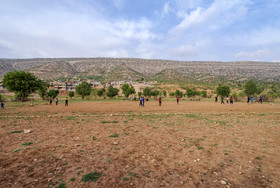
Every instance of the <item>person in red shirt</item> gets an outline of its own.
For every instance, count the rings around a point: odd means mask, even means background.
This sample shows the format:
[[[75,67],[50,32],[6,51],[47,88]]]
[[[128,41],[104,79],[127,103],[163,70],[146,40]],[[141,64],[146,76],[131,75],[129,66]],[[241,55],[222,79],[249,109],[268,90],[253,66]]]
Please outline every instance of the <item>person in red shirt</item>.
[[[161,106],[162,100],[160,96],[159,99],[159,106]]]
[[[179,97],[177,97],[177,104],[179,104]]]

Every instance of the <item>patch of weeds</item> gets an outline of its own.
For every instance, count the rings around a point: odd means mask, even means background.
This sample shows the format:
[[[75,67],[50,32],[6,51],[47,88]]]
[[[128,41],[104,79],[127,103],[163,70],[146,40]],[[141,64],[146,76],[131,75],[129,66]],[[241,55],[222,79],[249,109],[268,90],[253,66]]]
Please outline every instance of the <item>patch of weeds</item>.
[[[64,163],[64,164],[61,165],[64,166],[68,165],[68,163]]]
[[[128,121],[123,121],[123,123],[126,123],[130,121]]]
[[[130,133],[126,132],[123,134],[127,135]]]
[[[80,171],[76,174],[79,175],[85,171]]]
[[[73,120],[77,117],[73,116],[67,116],[66,119],[69,120]]]
[[[115,137],[113,138],[118,137],[120,136],[116,133],[107,137]]]
[[[104,124],[105,123],[118,123],[118,121],[104,121],[100,122]]]
[[[28,146],[32,144],[32,142],[27,142],[23,144],[21,145],[23,146]]]
[[[224,155],[230,155],[228,153],[224,153]]]
[[[62,147],[62,145],[58,145],[55,147]]]
[[[259,114],[259,116],[265,116],[265,114]]]
[[[23,149],[25,148],[21,148],[19,149],[13,150],[13,152],[17,152],[25,150]]]
[[[136,174],[137,173],[132,173],[130,171],[128,175],[134,177],[139,178],[141,177]]]
[[[128,120],[133,121],[135,119],[130,119]]]
[[[208,175],[206,174],[208,173],[203,173],[204,176]]]
[[[73,182],[77,179],[73,177],[74,178],[69,179]]]
[[[66,188],[66,184],[65,183],[61,183],[55,188]]]
[[[96,140],[95,136],[93,136],[92,139],[93,141]]]
[[[83,115],[87,115],[87,113],[83,113]]]
[[[123,181],[127,181],[131,179],[127,177],[125,177],[124,176]]]
[[[151,170],[144,170],[143,176],[144,175],[146,177],[150,178],[150,176]]]
[[[12,131],[14,132],[10,132],[10,134],[21,133],[23,131]]]
[[[94,172],[87,174],[83,176],[81,181],[84,182],[93,182],[91,181],[96,182],[101,176],[102,178],[102,173],[97,172]]]
[[[220,162],[219,165],[220,167],[224,167],[224,163],[222,162]]]
[[[261,157],[257,157],[254,159],[261,160]]]
[[[82,168],[81,167],[78,167],[74,170],[78,170]]]
[[[204,179],[201,179],[201,182],[204,182]]]
[[[80,150],[80,152],[84,152],[84,150]]]

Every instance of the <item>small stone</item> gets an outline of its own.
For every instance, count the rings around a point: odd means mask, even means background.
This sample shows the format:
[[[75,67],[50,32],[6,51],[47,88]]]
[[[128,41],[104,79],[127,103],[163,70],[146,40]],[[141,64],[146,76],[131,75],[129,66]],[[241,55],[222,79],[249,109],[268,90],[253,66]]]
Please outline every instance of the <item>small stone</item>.
[[[79,140],[79,136],[78,138],[77,136],[75,140]]]
[[[164,186],[163,182],[162,184],[161,182],[160,186]]]
[[[83,145],[81,144],[75,144],[76,147],[81,146]]]
[[[197,162],[197,160],[194,160],[194,162]]]
[[[31,132],[32,131],[28,129],[24,129],[24,133],[26,134]]]
[[[48,178],[48,182],[52,181],[52,178]]]
[[[227,185],[227,182],[223,180],[220,180],[221,184],[225,185],[226,183]]]
[[[34,161],[37,161],[37,159],[34,159]]]
[[[128,164],[126,167],[127,168],[129,168]]]
[[[218,173],[216,172],[212,172],[216,175],[218,175]]]
[[[249,163],[252,163],[252,161],[249,161]]]
[[[242,174],[242,172],[239,172],[239,174]]]
[[[193,169],[190,168],[187,170],[191,171]]]
[[[180,182],[183,186],[184,182],[183,181]]]
[[[113,145],[118,145],[118,142],[113,142]]]
[[[180,140],[183,142],[186,140],[182,139]]]
[[[131,186],[133,186],[133,183],[130,183]]]
[[[198,157],[197,161],[199,162],[200,160]]]

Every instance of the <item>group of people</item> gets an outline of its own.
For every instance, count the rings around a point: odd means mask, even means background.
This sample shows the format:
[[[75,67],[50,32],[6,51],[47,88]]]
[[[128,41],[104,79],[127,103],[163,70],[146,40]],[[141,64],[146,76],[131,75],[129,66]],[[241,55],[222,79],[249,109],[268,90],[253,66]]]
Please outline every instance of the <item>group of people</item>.
[[[65,101],[65,106],[68,106],[68,98],[66,96]],[[58,98],[55,99],[56,105],[58,105],[58,100],[59,102]],[[51,97],[49,101],[50,105],[52,105],[52,99]]]
[[[233,100],[232,95],[231,97],[227,97],[226,99],[227,105],[230,101],[230,104],[233,104]],[[251,105],[252,103],[253,105],[254,99],[253,97],[249,97],[248,95],[247,102],[248,105],[251,101]],[[262,95],[261,97],[260,95],[258,102],[259,104],[259,102],[262,103],[263,101]],[[222,96],[221,98],[221,104],[226,104],[224,103],[224,99]],[[218,102],[218,98],[216,95],[215,100],[215,102]],[[178,104],[178,101],[177,102]]]
[[[251,101],[251,105],[252,103],[253,105],[254,99],[253,97],[249,97],[248,95],[247,102],[248,105]],[[262,105],[263,100],[262,96],[260,96],[258,102],[259,104],[259,101]]]
[[[140,104],[139,102],[139,106],[145,107],[144,106],[145,102],[145,98],[144,97],[140,97],[139,100]],[[160,96],[158,100],[159,102],[159,106],[161,106],[162,102],[162,100]],[[146,101],[148,101],[148,98],[146,98]],[[178,101],[177,102],[178,104]]]

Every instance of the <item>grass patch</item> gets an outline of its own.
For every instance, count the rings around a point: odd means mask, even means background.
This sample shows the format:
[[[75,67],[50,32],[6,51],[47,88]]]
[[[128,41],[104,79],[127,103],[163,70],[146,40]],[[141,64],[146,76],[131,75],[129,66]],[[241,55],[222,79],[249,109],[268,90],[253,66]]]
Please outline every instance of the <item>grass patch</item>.
[[[10,132],[10,134],[21,133],[23,131],[12,131],[14,132]]]
[[[20,148],[20,149],[13,150],[13,152],[18,152],[24,150],[24,148]]]
[[[116,133],[107,137],[115,137],[113,138],[118,137],[120,136]]]
[[[30,142],[27,142],[21,145],[24,146],[28,146],[34,143]]]
[[[84,182],[96,182],[101,176],[102,178],[102,173],[97,172],[94,172],[87,174],[83,176],[81,181]]]
[[[69,120],[73,120],[77,117],[71,116],[67,116],[66,119]]]
[[[61,183],[55,188],[66,188],[66,184],[65,183]]]
[[[104,124],[105,123],[118,123],[118,121],[104,121],[100,122]]]
[[[75,178],[74,178],[69,179],[73,182],[77,179]]]

